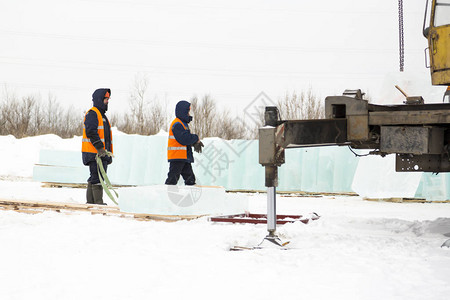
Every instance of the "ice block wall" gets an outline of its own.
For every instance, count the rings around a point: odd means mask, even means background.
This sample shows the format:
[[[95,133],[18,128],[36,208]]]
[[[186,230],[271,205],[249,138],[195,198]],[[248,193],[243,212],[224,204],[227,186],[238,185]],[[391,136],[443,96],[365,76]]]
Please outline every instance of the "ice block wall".
[[[286,163],[279,168],[279,190],[290,191],[333,192],[343,192],[350,191],[354,172],[359,160],[345,147],[318,147],[316,148],[290,149],[286,152]],[[258,140],[225,140],[217,138],[208,138],[203,141],[205,146],[202,154],[194,153],[194,161],[193,168],[199,185],[216,186],[222,186],[229,190],[265,190],[264,183],[264,169],[258,162]],[[164,184],[169,167],[166,154],[167,136],[160,136],[121,135],[114,138],[114,162],[108,166],[108,176],[113,184],[122,185],[153,185]],[[72,151],[41,150],[39,163],[34,167],[34,180],[45,182],[85,183],[89,175],[88,168],[82,165],[81,152]]]
[[[450,177],[445,174],[434,175],[426,173],[395,173],[394,155],[383,158],[377,156],[357,157],[346,147],[330,146],[328,147],[300,148],[286,150],[286,163],[279,168],[279,191],[334,192],[355,192],[366,197],[419,197],[434,200],[450,199]],[[195,162],[193,168],[199,185],[210,186],[222,186],[228,190],[264,190],[264,169],[258,162],[258,140],[225,140],[217,138],[207,138],[202,141],[205,145],[201,154],[194,153]],[[157,185],[164,184],[169,166],[166,155],[167,135],[144,136],[134,135],[117,135],[114,140],[115,157],[108,169],[108,176],[113,184],[122,185]],[[88,168],[82,165],[80,151],[67,151],[41,150],[39,163],[35,166],[33,176],[36,181],[46,182],[85,183],[89,175]],[[181,177],[179,184],[183,184]]]

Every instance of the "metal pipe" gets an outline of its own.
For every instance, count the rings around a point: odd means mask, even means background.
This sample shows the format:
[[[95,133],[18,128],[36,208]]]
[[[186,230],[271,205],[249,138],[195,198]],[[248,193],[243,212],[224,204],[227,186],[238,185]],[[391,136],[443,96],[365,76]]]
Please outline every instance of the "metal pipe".
[[[267,190],[267,226],[269,233],[269,235],[274,235],[276,228],[276,218],[277,220],[276,213],[276,187],[268,187]]]

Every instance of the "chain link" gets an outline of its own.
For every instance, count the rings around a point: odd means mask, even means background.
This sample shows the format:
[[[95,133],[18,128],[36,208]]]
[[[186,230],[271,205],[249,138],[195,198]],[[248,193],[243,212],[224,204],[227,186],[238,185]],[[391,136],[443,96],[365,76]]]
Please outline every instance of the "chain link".
[[[399,50],[400,68],[400,72],[404,72],[404,39],[403,20],[403,0],[399,0],[398,2],[398,6],[399,26]]]

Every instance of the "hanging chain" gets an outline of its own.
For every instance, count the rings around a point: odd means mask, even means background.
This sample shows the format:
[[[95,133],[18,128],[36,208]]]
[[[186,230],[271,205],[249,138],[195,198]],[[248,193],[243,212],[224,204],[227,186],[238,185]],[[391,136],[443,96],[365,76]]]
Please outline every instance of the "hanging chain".
[[[399,0],[398,2],[398,6],[399,26],[399,50],[400,68],[400,72],[404,72],[404,39],[403,20],[403,0]]]

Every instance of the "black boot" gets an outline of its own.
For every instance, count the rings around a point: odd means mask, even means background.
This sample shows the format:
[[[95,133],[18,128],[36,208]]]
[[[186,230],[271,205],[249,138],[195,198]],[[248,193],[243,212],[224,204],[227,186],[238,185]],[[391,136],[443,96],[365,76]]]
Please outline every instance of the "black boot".
[[[92,185],[93,196],[94,200],[94,204],[102,205],[106,205],[103,201],[103,187],[99,184],[96,184]]]
[[[92,185],[89,181],[88,184],[86,194],[87,204],[94,204],[94,197],[93,192]]]

